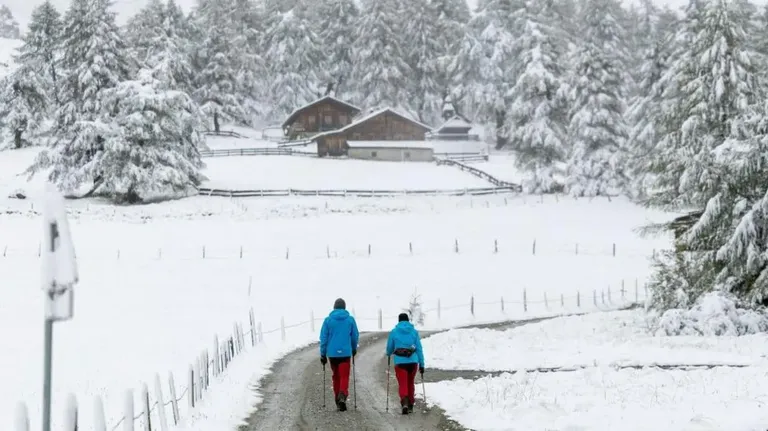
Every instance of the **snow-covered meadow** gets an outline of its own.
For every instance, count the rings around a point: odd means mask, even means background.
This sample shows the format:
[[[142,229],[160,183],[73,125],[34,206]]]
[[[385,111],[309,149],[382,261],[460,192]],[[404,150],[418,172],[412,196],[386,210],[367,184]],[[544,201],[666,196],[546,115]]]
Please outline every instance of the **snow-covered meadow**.
[[[669,215],[640,209],[622,199],[582,199],[501,195],[484,197],[361,199],[300,197],[239,199],[195,197],[175,202],[119,208],[97,200],[69,201],[70,222],[82,278],[76,289],[75,320],[55,325],[54,422],[60,423],[65,393],[74,392],[82,405],[80,429],[91,430],[93,396],[103,396],[110,426],[119,421],[125,389],[133,389],[136,398],[143,382],[151,385],[157,372],[164,383],[172,370],[181,394],[187,369],[201,350],[212,346],[214,335],[227,336],[235,321],[247,326],[250,307],[265,330],[265,344],[247,354],[213,388],[201,408],[183,416],[197,419],[183,429],[198,430],[226,429],[236,423],[255,401],[247,386],[268,370],[270,363],[292,348],[317,339],[309,319],[320,322],[337,296],[344,297],[364,330],[377,330],[379,310],[387,328],[416,291],[427,311],[426,327],[437,328],[461,324],[601,309],[612,306],[592,303],[592,295],[611,289],[613,307],[634,299],[634,284],[641,286],[649,272],[647,258],[654,250],[668,246],[667,238],[639,239],[631,230],[648,222],[667,219]],[[0,279],[4,280],[0,313],[0,332],[15,352],[0,359],[0,378],[6,383],[0,415],[0,429],[10,429],[14,401],[27,402],[33,422],[39,417],[42,335],[42,296],[39,289],[39,247],[42,236],[37,197],[42,179],[29,182],[15,175],[28,165],[36,150],[16,150],[0,153]],[[31,197],[24,200],[7,198],[20,187]],[[280,320],[286,322],[287,343],[280,341]],[[622,300],[619,291],[624,280],[627,296]],[[473,295],[475,316],[469,312]],[[529,310],[524,313],[523,294]],[[285,171],[283,179],[296,175]]]
[[[739,336],[653,336],[657,321],[640,309],[559,318],[503,331],[472,329],[453,330],[425,339],[423,345],[431,360],[427,367],[450,370],[509,371],[500,375],[482,377],[474,381],[459,379],[428,384],[429,400],[443,407],[450,416],[473,430],[549,430],[553,429],[606,430],[723,430],[733,431],[764,430],[768,419],[763,407],[768,398],[763,382],[768,369],[768,335],[762,334]],[[722,325],[723,315],[716,315],[712,324]]]

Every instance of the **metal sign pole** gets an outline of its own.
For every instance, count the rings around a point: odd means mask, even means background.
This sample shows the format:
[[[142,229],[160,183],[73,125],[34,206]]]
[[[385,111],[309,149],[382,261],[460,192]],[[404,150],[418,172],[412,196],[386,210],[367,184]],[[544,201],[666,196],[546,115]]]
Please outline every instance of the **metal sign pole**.
[[[52,364],[53,328],[54,321],[51,315],[46,313],[45,319],[44,336],[44,367],[43,390],[43,431],[51,431],[51,420]],[[59,236],[57,223],[54,221],[49,223],[50,235],[50,242],[49,249],[52,254],[56,252],[56,242]],[[56,282],[54,281],[50,284],[50,289],[47,293],[49,301],[53,301],[56,291]]]

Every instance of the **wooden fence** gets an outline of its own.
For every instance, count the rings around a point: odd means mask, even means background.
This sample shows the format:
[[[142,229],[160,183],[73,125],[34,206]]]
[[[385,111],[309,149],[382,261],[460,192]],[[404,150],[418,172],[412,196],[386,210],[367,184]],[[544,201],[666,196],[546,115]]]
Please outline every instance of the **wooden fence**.
[[[317,336],[317,324],[322,322],[323,318],[316,318],[313,310],[308,313],[309,320],[287,326],[283,316],[280,320],[280,326],[271,330],[263,330],[251,307],[248,318],[248,331],[240,322],[234,322],[231,333],[222,340],[214,336],[212,352],[205,348],[192,360],[184,377],[185,385],[178,387],[172,373],[168,374],[166,394],[163,390],[163,384],[159,374],[155,374],[152,392],[146,383],[141,386],[139,406],[135,405],[133,389],[125,391],[122,405],[122,416],[108,425],[102,398],[97,396],[93,405],[93,431],[170,431],[178,425],[183,417],[196,410],[205,396],[227,370],[230,364],[250,348],[256,348],[264,343],[264,335],[279,332],[281,341],[286,342],[288,329],[307,328],[312,336]],[[484,322],[526,320],[539,317],[586,313],[630,308],[649,296],[647,286],[641,288],[635,278],[634,293],[621,280],[621,289],[596,289],[583,295],[580,291],[568,296],[561,293],[553,295],[540,291],[532,295],[524,288],[520,299],[512,299],[502,296],[486,301],[477,301],[474,295],[470,295],[468,303],[445,305],[438,297],[436,307],[419,310],[427,316],[436,316],[436,327],[452,327],[476,323],[476,310]],[[385,314],[380,307],[375,316],[358,316],[351,305],[351,314],[355,316],[362,331],[371,330],[374,326],[378,332],[390,327],[383,322],[394,322],[398,313]],[[77,431],[80,414],[76,397],[69,393],[64,406],[64,424],[60,431]],[[29,413],[25,403],[19,403],[15,412],[14,431],[30,431]],[[461,314],[459,320],[449,320],[447,325],[442,324],[445,313],[455,311]],[[539,305],[544,314],[531,314],[530,305]]]
[[[204,131],[203,134],[209,136],[231,137],[238,138],[245,138],[245,136],[233,131],[228,131],[222,130],[218,132],[214,131]]]
[[[200,151],[201,157],[219,157],[242,156],[255,156],[260,155],[264,156],[271,155],[296,155],[301,156],[316,157],[316,153],[307,151],[300,151],[289,148],[244,148],[228,149],[206,150]]]
[[[521,192],[522,188],[520,185],[500,180],[485,172],[474,167],[466,165],[458,161],[450,159],[437,159],[437,165],[443,165],[454,166],[461,170],[469,173],[477,177],[485,180],[498,187],[502,187],[512,189],[516,192]]]
[[[520,192],[517,185],[482,188],[448,189],[439,190],[435,189],[429,190],[390,190],[332,189],[314,190],[292,189],[270,189],[236,190],[208,188],[198,188],[199,194],[203,196],[222,197],[266,197],[305,196],[350,197],[385,197],[408,196],[477,196]]]

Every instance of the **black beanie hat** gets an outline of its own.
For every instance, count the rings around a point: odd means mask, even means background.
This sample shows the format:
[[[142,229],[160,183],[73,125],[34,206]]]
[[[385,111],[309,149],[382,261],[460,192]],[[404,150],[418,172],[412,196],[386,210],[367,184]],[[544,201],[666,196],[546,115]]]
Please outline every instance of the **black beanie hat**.
[[[334,309],[346,309],[346,304],[344,300],[341,298],[339,298],[335,300],[334,305]]]
[[[408,314],[406,313],[400,313],[398,317],[398,322],[408,322],[409,320]]]

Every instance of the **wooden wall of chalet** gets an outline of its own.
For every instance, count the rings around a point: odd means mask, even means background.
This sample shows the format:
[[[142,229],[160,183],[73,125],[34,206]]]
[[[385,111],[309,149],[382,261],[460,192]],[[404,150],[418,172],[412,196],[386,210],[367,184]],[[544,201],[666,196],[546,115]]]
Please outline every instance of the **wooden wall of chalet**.
[[[338,129],[347,125],[351,122],[351,118],[356,115],[358,111],[349,107],[328,101],[325,101],[308,107],[299,113],[297,117],[289,127],[288,135],[290,139],[296,139],[306,135],[325,131]]]
[[[412,122],[390,112],[386,112],[344,131],[346,140],[357,141],[355,140],[374,141],[389,141],[406,140],[411,141],[424,140],[425,136],[429,129]]]
[[[400,140],[411,141],[417,141],[424,140],[429,129],[389,112],[385,112],[357,125],[338,133],[321,137],[317,139],[318,156],[328,155],[333,156],[339,156],[347,154],[347,141],[396,141]]]

